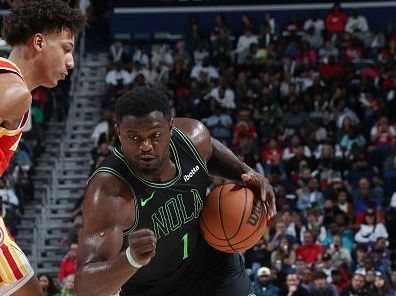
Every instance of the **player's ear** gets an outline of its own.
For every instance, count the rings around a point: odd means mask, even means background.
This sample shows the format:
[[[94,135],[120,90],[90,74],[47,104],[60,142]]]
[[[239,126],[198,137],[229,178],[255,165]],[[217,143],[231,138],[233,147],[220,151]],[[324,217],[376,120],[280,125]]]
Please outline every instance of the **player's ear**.
[[[46,43],[46,39],[44,35],[41,33],[36,33],[33,37],[33,45],[36,50],[40,52],[41,51],[42,51]]]
[[[171,117],[169,121],[169,128],[172,133],[173,125],[174,127],[173,117]]]
[[[117,123],[115,123],[114,126],[114,128],[118,137],[120,137],[120,131],[119,127]]]

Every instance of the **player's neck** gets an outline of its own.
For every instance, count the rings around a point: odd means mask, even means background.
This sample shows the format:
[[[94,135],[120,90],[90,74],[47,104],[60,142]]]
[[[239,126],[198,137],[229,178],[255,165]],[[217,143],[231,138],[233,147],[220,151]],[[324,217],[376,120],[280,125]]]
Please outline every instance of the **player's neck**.
[[[24,80],[30,92],[31,91],[36,88],[40,85],[38,78],[37,80],[37,75],[34,70],[34,59],[30,55],[23,47],[19,46],[14,46],[8,58],[11,62],[15,63],[21,72]]]

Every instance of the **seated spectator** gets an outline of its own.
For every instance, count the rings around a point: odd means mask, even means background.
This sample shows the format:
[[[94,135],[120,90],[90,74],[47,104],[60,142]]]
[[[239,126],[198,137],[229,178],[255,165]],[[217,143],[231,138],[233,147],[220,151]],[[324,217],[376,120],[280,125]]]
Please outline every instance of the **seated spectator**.
[[[78,295],[76,293],[74,284],[75,276],[74,274],[69,274],[65,279],[63,287],[60,293],[56,294],[56,296],[74,296]]]
[[[280,295],[283,296],[309,296],[311,295],[309,291],[301,285],[296,273],[292,272],[287,275],[286,279],[286,283],[285,287],[281,290]]]
[[[112,67],[115,63],[119,63],[123,64],[127,63],[130,57],[121,40],[116,40],[111,44],[110,49],[110,51],[108,56],[109,66]]]
[[[52,277],[45,273],[38,275],[40,286],[44,295],[45,296],[57,296],[59,292],[59,291],[55,285],[53,280]]]
[[[313,280],[313,285],[311,286],[310,293],[313,295],[334,296],[338,296],[338,293],[334,285],[327,282],[326,277],[327,279],[327,275],[322,271],[317,271],[314,273]]]
[[[137,45],[135,48],[134,53],[132,57],[132,63],[139,62],[146,67],[150,66],[149,65],[149,58],[147,54],[145,52],[143,45]]]
[[[391,296],[395,295],[395,292],[390,286],[385,275],[381,272],[376,270],[375,277],[373,292],[371,295],[376,296]]]
[[[341,237],[339,234],[333,236],[333,240],[328,249],[326,252],[331,255],[331,259],[333,263],[334,267],[338,268],[342,266],[349,266],[352,260],[351,255],[351,254],[348,249],[344,248],[343,245]]]
[[[212,89],[209,94],[208,94],[203,98],[207,99],[211,99],[215,101],[220,107],[228,110],[231,109],[235,109],[236,107],[235,98],[235,94],[234,92],[227,83],[223,82],[219,84],[219,86]]]
[[[213,112],[211,116],[202,119],[202,122],[206,124],[212,136],[217,139],[220,140],[230,141],[232,137],[231,128],[233,123],[231,118],[225,111],[225,110],[220,107],[218,103],[214,103]]]
[[[366,211],[365,219],[365,223],[361,224],[360,227],[359,231],[356,233],[355,237],[355,241],[358,243],[362,243],[374,245],[374,244],[378,238],[388,238],[388,233],[384,225],[384,224],[376,222],[375,212],[371,210],[367,210],[369,211]]]
[[[338,34],[343,32],[347,21],[347,13],[343,12],[339,3],[335,3],[333,6],[332,10],[326,15],[325,20],[325,25],[326,29],[329,34],[334,34],[334,33]]]
[[[276,138],[271,138],[268,143],[266,148],[262,150],[262,161],[264,165],[265,169],[267,173],[274,167],[278,166],[282,167],[283,166],[282,159],[283,150],[279,147]]]
[[[77,265],[76,258],[77,249],[78,245],[74,243],[70,245],[70,249],[64,257],[60,265],[58,276],[59,280],[63,281],[65,279],[70,275],[74,275],[76,271],[76,263]]]
[[[336,205],[338,208],[340,210],[346,214],[350,217],[353,217],[354,213],[354,207],[352,203],[350,197],[349,199],[348,193],[346,190],[342,189],[338,191],[336,198]]]
[[[348,296],[352,295],[359,296],[369,296],[368,292],[365,287],[365,275],[366,275],[364,270],[358,270],[353,274],[350,286],[344,291],[341,294],[341,296]]]
[[[332,80],[341,80],[345,75],[345,70],[343,66],[339,63],[337,63],[335,57],[333,56],[329,56],[328,61],[327,63],[322,64],[319,68],[320,77],[328,82]]]
[[[253,286],[254,290],[256,296],[278,296],[279,294],[279,288],[275,285],[274,284],[271,279],[271,270],[266,267],[262,267],[257,270],[257,275],[256,273],[257,279],[253,282]]]
[[[157,44],[153,44],[151,52],[151,65],[155,68],[158,64],[162,64],[170,68],[173,66],[173,58],[170,50],[168,46],[168,45],[161,43],[155,43]]]
[[[297,189],[296,194],[298,198],[297,203],[297,207],[301,212],[305,214],[309,209],[314,208],[321,209],[323,208],[324,200],[323,196],[319,189],[319,184],[316,178],[310,178],[307,184],[307,186]],[[309,222],[307,226],[308,228],[311,227],[315,228],[316,226],[312,224],[315,219],[315,216],[312,211],[308,213],[307,218]],[[319,241],[323,241],[325,234],[320,231],[321,233]]]
[[[120,62],[116,62],[114,65],[114,69],[110,70],[106,75],[105,82],[106,80],[106,85],[109,87],[113,87],[117,86],[126,87],[132,83],[131,75],[124,69],[123,68],[123,64]]]
[[[195,79],[199,82],[208,82],[211,80],[216,80],[219,78],[219,74],[217,70],[210,64],[210,60],[209,57],[205,57],[203,60],[201,65],[195,65],[192,69],[190,76],[191,78]]]
[[[280,270],[283,272],[289,272],[292,267],[295,263],[296,257],[295,251],[293,249],[293,245],[289,242],[288,238],[285,234],[280,240],[279,244],[272,253],[271,256],[271,266],[281,266]]]
[[[308,230],[304,232],[303,237],[303,242],[301,246],[296,249],[296,254],[297,256],[302,258],[306,263],[312,263],[319,262],[325,250],[322,246],[316,243],[315,240],[311,231]]]
[[[250,28],[246,28],[244,32],[238,39],[236,48],[235,52],[238,56],[237,55],[237,60],[238,64],[242,64],[244,63],[249,51],[250,45],[254,43],[257,44],[259,43],[258,39],[256,35],[253,35],[252,29]]]
[[[353,34],[361,39],[365,36],[369,29],[367,19],[362,15],[360,13],[358,9],[354,9],[351,16],[349,16],[345,27],[345,31]]]

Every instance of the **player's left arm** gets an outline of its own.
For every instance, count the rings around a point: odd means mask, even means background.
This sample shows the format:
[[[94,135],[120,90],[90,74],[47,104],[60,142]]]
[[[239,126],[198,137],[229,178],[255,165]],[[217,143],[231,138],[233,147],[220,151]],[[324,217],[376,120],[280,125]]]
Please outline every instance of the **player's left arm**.
[[[204,161],[206,161],[208,168],[210,174],[216,176],[236,182],[245,185],[254,191],[260,194],[268,213],[268,218],[272,218],[276,213],[275,196],[272,187],[269,183],[268,179],[255,171],[245,163],[239,160],[232,151],[219,141],[211,137],[209,132],[203,123],[193,119],[183,118],[174,118],[174,125],[187,134],[196,147]]]

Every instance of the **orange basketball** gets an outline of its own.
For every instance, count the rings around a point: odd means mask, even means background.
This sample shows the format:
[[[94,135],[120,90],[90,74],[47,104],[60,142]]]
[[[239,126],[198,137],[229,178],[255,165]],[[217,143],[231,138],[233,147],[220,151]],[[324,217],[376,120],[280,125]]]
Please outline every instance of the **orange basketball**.
[[[209,245],[218,250],[229,253],[242,252],[254,246],[263,235],[266,225],[265,209],[263,206],[262,201],[254,197],[254,193],[249,189],[240,185],[234,184],[227,184],[217,187],[211,191],[206,198],[200,218],[200,227],[202,235]]]

